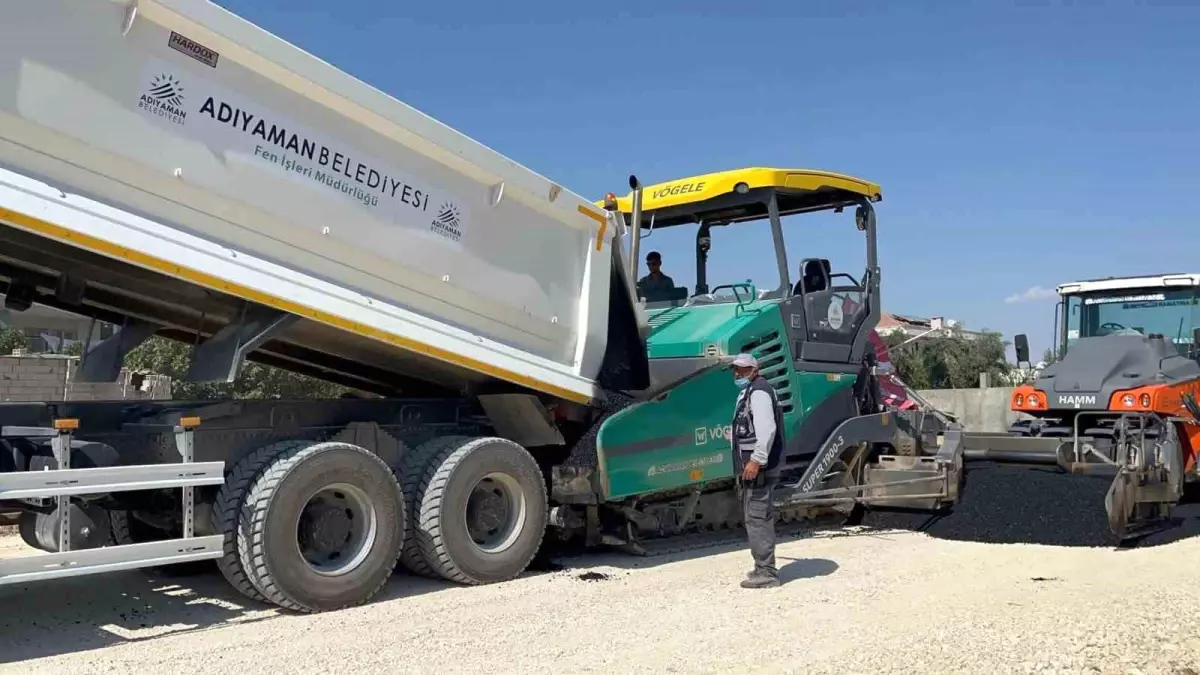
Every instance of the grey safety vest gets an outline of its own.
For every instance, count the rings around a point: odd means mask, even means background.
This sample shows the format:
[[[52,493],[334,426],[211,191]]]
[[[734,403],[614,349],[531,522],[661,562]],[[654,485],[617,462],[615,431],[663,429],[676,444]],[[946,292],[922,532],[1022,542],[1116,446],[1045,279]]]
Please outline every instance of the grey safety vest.
[[[733,444],[736,449],[734,454],[738,474],[750,459],[757,441],[751,410],[749,405],[750,399],[755,391],[765,391],[770,397],[775,421],[776,431],[768,452],[768,460],[763,470],[771,470],[779,465],[783,455],[783,449],[785,444],[783,418],[776,393],[766,379],[759,375],[750,384],[736,405],[732,428]]]

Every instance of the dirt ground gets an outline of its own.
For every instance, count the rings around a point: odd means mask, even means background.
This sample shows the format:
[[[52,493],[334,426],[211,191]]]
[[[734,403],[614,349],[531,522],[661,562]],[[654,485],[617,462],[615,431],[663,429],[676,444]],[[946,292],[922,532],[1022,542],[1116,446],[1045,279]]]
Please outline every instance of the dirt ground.
[[[1067,545],[962,541],[958,524],[953,537],[908,531],[818,532],[780,544],[778,554],[784,586],[751,592],[736,586],[749,565],[748,553],[733,546],[649,559],[611,554],[564,560],[565,568],[486,587],[463,587],[398,575],[376,600],[363,607],[315,616],[294,615],[252,604],[227,587],[217,572],[176,578],[136,571],[0,589],[0,673],[188,673],[205,672],[268,673],[588,672],[1005,673],[1054,672],[1200,675],[1200,588],[1196,575],[1200,537],[1187,537],[1133,550]],[[5,554],[20,545],[18,538],[0,539]],[[960,519],[970,520],[970,503]]]

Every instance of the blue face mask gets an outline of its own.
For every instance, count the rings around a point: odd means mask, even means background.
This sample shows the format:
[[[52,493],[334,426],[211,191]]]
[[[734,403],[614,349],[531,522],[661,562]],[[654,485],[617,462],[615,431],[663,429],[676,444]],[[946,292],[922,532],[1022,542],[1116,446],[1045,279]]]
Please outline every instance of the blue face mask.
[[[739,389],[745,389],[750,383],[750,379],[745,377],[741,377],[739,378],[735,378],[734,382]]]

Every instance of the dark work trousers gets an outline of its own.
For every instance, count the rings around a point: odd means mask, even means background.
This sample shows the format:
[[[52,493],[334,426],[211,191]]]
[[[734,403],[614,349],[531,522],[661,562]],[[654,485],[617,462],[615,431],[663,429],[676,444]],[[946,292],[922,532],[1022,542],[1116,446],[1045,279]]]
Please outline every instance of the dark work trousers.
[[[775,555],[777,512],[771,498],[772,493],[778,482],[778,474],[774,471],[760,473],[753,482],[742,481],[743,493],[743,510],[750,551],[754,562],[754,573],[773,577],[777,574]]]

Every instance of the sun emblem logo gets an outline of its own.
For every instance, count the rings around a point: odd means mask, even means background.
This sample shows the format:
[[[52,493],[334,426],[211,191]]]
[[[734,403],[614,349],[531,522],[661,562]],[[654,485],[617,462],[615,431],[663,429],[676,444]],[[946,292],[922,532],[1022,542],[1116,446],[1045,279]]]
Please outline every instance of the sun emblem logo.
[[[160,74],[153,78],[148,93],[151,97],[158,101],[177,108],[182,106],[184,99],[184,90],[178,79],[168,74]]]
[[[457,206],[449,202],[444,202],[439,209],[435,220],[435,224],[456,230],[460,223],[460,214]]]

